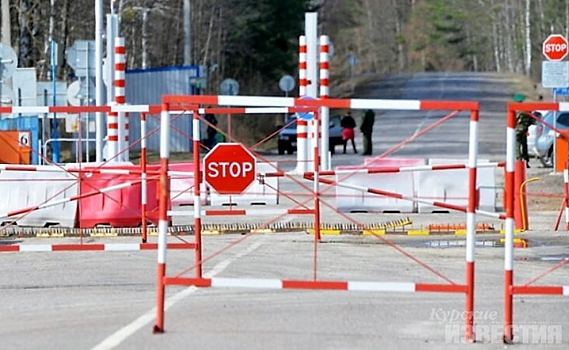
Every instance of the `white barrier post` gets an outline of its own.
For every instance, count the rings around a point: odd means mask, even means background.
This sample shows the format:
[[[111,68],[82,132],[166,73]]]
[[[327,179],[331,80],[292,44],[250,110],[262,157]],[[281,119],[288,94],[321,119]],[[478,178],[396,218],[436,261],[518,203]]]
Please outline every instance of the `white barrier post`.
[[[114,82],[115,88],[115,102],[119,105],[123,105],[126,103],[125,90],[125,72],[126,68],[125,51],[125,41],[124,37],[115,37],[115,78]],[[119,157],[116,158],[121,161],[129,161],[129,152],[128,148],[129,140],[129,135],[128,131],[129,127],[128,118],[128,112],[118,112],[118,148],[117,153],[121,153]]]

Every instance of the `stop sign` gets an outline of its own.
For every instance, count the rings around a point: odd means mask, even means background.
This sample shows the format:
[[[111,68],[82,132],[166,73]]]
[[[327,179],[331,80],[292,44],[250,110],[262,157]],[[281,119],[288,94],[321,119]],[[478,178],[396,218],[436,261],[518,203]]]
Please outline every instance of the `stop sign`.
[[[553,61],[559,61],[563,59],[567,55],[568,51],[568,43],[566,39],[563,35],[553,34],[548,37],[543,43],[542,51],[544,55],[548,60]]]
[[[256,175],[256,159],[241,143],[218,143],[204,158],[204,179],[210,187],[220,194],[241,194],[255,181]]]

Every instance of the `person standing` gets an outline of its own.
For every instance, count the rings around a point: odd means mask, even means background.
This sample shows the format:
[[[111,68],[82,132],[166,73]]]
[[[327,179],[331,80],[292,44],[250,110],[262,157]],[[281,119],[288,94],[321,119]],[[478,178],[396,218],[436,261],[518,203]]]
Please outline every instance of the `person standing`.
[[[375,120],[375,114],[373,110],[369,109],[364,111],[362,121],[360,126],[360,130],[363,135],[363,144],[364,148],[363,155],[372,155],[372,136],[373,128]]]
[[[206,147],[210,148],[211,150],[215,144],[216,143],[215,138],[217,131],[215,127],[216,126],[218,122],[214,114],[209,113],[205,115],[205,119],[207,122],[207,127],[206,132],[207,136],[206,141]]]
[[[358,154],[357,149],[355,143],[355,134],[354,130],[356,126],[356,123],[349,110],[346,115],[342,119],[340,124],[342,128],[343,150],[343,154],[346,154],[346,149],[348,141],[351,140],[352,146],[355,154]]]
[[[530,161],[528,152],[527,139],[528,131],[529,127],[532,123],[532,118],[529,113],[524,111],[519,111],[516,116],[516,160],[525,160],[527,168],[530,168],[529,161]],[[514,102],[522,102],[525,100],[525,96],[517,93],[514,97]]]

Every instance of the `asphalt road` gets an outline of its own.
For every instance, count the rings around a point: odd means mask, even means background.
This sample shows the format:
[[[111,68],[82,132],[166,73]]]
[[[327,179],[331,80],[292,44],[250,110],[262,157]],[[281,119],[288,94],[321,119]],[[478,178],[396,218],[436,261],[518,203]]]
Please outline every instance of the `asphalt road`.
[[[501,325],[503,318],[503,248],[479,248],[476,252],[475,310],[479,311],[477,319],[477,345],[462,344],[464,296],[459,294],[272,290],[231,288],[223,289],[167,288],[166,334],[155,335],[151,332],[155,319],[156,252],[74,252],[0,253],[0,296],[0,348],[5,349],[405,349],[449,349],[464,348],[503,349]],[[430,247],[426,238],[325,237],[325,243],[316,245],[311,235],[297,233],[247,236],[204,236],[204,272],[211,277],[296,279],[441,283],[464,283],[464,247]],[[441,73],[389,79],[369,86],[358,98],[386,98],[480,100],[483,108],[480,118],[480,156],[491,160],[504,159],[505,105],[510,95],[506,79],[489,75]],[[556,296],[516,297],[514,322],[529,334],[521,334],[515,349],[569,348],[569,323],[566,300]],[[467,157],[468,115],[461,114],[400,149],[392,156],[435,157]],[[516,283],[522,283],[555,266],[568,254],[563,234],[554,234],[543,225],[532,236],[538,245],[516,252]],[[446,114],[435,112],[385,112],[378,113],[375,129],[374,154],[384,152]],[[174,275],[195,264],[192,252],[168,251],[168,275]],[[535,282],[544,285],[562,285],[568,281],[563,267]],[[356,165],[362,163],[362,156],[337,154],[333,159],[334,165]],[[269,155],[270,160],[282,162],[283,168],[292,167],[294,157]],[[21,244],[78,242],[74,239],[46,241],[31,238]],[[359,220],[375,220],[378,214],[360,214]],[[116,238],[105,242],[133,242],[127,238]],[[418,215],[417,220],[430,220],[428,215]],[[531,333],[532,327],[541,329],[542,334]],[[542,237],[556,237],[545,242]]]

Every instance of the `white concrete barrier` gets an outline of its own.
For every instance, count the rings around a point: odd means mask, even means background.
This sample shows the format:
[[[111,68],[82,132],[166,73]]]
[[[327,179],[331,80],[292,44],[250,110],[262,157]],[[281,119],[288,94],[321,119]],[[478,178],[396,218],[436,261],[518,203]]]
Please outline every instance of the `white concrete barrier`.
[[[194,163],[169,163],[169,171],[175,172],[171,175],[170,188],[170,195],[172,206],[194,205]],[[200,201],[203,206],[207,203],[207,187],[203,181],[200,186]],[[185,175],[176,174],[176,172],[181,172]]]
[[[264,183],[260,183],[257,179],[243,194],[237,195],[220,195],[212,189],[210,189],[210,203],[212,206],[235,205],[274,205],[278,204],[278,199],[279,177],[270,177],[264,179]],[[257,163],[257,174],[268,173],[274,173],[277,168],[277,163]]]
[[[388,212],[411,213],[416,211],[416,206],[414,202],[385,196],[377,195],[343,187],[336,186],[336,208],[341,211],[348,212]],[[415,196],[415,172],[403,172],[399,173],[357,174],[338,174],[335,181],[339,183],[348,184],[383,190],[408,196]],[[368,169],[375,168],[385,168],[414,166],[425,165],[425,160],[416,158],[370,158],[364,160],[364,168]],[[362,166],[338,166],[335,170],[351,170],[362,169]]]
[[[78,184],[77,177],[65,172],[1,171],[0,176],[0,191],[2,200],[0,202],[0,212],[5,213],[39,205],[45,203],[70,197],[78,194]],[[0,219],[6,223],[16,220],[18,226],[31,226],[42,227],[50,225],[57,225],[71,228],[76,226],[77,201],[69,201],[59,205],[36,210],[27,214],[23,214],[15,217]],[[37,166],[39,170],[53,168],[57,166]]]
[[[468,205],[468,169],[453,169],[451,170],[423,171],[417,173],[417,196],[424,199],[437,201],[465,207]],[[485,211],[496,211],[496,189],[495,168],[485,168],[477,168],[477,182],[476,187],[479,192],[479,203],[478,208]],[[453,164],[468,164],[468,161],[464,159],[446,159],[434,158],[428,160],[428,165]],[[450,210],[433,206],[429,204],[419,203],[418,209],[419,213],[446,212]],[[488,163],[489,160],[479,159],[477,163]]]

